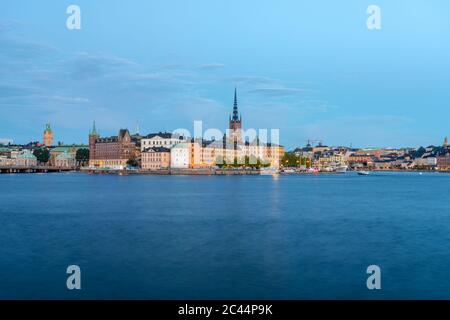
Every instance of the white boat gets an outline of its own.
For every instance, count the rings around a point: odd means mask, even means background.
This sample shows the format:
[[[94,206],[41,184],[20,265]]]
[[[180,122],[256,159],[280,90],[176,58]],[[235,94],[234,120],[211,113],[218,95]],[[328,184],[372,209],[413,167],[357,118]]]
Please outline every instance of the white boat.
[[[261,168],[260,170],[260,174],[263,175],[277,175],[279,172],[279,170],[275,168],[269,167],[267,168]]]
[[[369,171],[358,171],[358,173],[357,171],[358,175],[369,175]]]
[[[344,165],[343,165],[336,167],[335,172],[338,173],[344,173],[348,170],[348,166]]]

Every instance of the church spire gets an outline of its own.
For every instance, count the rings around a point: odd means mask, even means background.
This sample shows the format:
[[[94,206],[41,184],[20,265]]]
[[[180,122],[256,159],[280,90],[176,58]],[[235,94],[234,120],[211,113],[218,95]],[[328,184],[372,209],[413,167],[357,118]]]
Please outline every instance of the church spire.
[[[235,86],[234,100],[233,111],[233,115],[232,119],[233,121],[237,121],[239,120],[238,113],[237,95],[237,89]]]
[[[95,119],[93,122],[93,127],[91,133],[91,135],[97,135],[96,126]]]

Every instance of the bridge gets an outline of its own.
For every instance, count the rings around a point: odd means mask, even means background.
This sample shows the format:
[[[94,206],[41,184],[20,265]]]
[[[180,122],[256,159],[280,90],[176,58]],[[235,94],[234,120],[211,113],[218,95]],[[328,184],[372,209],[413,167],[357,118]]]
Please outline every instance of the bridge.
[[[7,173],[37,173],[58,172],[63,172],[74,171],[78,168],[74,167],[66,167],[44,166],[20,166],[14,165],[12,166],[0,166],[0,174]]]

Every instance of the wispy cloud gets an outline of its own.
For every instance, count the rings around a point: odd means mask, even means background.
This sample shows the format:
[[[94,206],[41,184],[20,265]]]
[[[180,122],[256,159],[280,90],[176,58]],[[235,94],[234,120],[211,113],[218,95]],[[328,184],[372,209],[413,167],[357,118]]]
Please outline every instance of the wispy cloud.
[[[225,67],[225,64],[219,63],[210,63],[206,64],[203,64],[198,66],[198,69],[205,70],[212,70],[221,69]]]
[[[263,87],[252,89],[247,92],[251,93],[262,94],[267,96],[276,97],[284,97],[297,95],[305,92],[305,90],[299,89],[282,87],[278,86],[279,87]]]
[[[98,77],[118,70],[125,67],[133,67],[138,65],[133,61],[118,57],[112,56],[100,55],[85,53],[78,53],[67,61],[63,61],[65,65],[67,63],[70,67],[69,71],[74,79],[82,80],[85,79]]]
[[[46,43],[34,41],[21,37],[17,36],[13,36],[8,34],[4,32],[0,32],[0,57],[3,57],[3,59],[11,59],[15,60],[20,59],[35,59],[39,57],[43,58],[50,54],[57,52],[57,48]],[[5,31],[9,30],[8,27],[3,27]]]
[[[77,103],[89,103],[91,102],[90,99],[82,97],[77,97],[63,96],[55,95],[51,97],[51,98],[57,101],[63,102],[66,103],[72,103],[70,104]]]
[[[269,77],[257,76],[233,76],[231,77],[227,77],[223,79],[227,82],[231,82],[235,84],[256,85],[262,85],[275,84],[279,82]]]
[[[36,89],[31,87],[26,87],[21,85],[7,84],[0,84],[0,99],[5,98],[9,98],[22,97],[37,93],[36,92]]]

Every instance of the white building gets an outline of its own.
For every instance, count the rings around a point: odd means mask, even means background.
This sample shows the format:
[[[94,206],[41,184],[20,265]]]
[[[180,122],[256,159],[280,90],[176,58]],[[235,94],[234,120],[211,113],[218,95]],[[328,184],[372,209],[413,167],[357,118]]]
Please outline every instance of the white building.
[[[64,151],[64,152],[58,155],[55,160],[55,166],[58,167],[75,167],[76,165],[76,159],[75,155],[66,151]]]
[[[174,145],[171,149],[170,160],[170,164],[171,168],[189,168],[190,166],[190,160],[191,156],[190,155],[191,143],[189,143],[183,142],[185,143],[181,143]]]
[[[165,132],[165,133],[160,132],[158,133],[153,133],[146,136],[141,139],[141,151],[144,151],[146,149],[156,147],[172,148],[175,145],[185,141],[184,137],[179,135]]]
[[[15,165],[15,159],[12,159],[5,156],[0,156],[0,166],[10,166]]]
[[[435,157],[429,156],[431,157],[427,157],[414,159],[414,164],[417,166],[427,166],[432,167],[437,165],[437,158]]]

